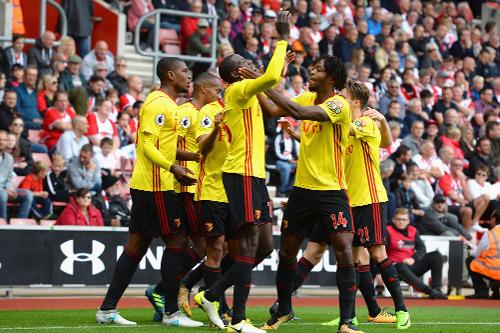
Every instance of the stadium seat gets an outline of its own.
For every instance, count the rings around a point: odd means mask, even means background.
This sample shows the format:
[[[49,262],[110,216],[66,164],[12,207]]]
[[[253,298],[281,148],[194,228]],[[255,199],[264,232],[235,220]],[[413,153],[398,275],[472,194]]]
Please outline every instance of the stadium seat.
[[[31,143],[40,143],[40,130],[36,130],[30,129],[29,131],[28,138]]]
[[[172,29],[160,29],[159,37],[160,45],[167,44],[175,44],[180,45],[180,39],[176,31]]]
[[[164,44],[162,48],[163,52],[164,52],[170,55],[180,55],[181,53],[181,49],[180,45],[168,44],[169,43],[165,44]]]
[[[21,184],[25,177],[26,176],[15,176],[13,180],[13,184],[14,188],[18,188],[20,184]]]
[[[21,218],[11,218],[10,220],[10,224],[13,225],[37,225],[37,223],[35,219]]]
[[[53,201],[52,203],[54,207],[63,207],[67,206],[68,203],[64,202],[57,201]]]
[[[34,162],[35,161],[42,161],[46,163],[49,168],[51,167],[51,160],[48,154],[44,153],[34,153],[32,154]]]
[[[40,225],[47,226],[51,226],[55,224],[56,220],[40,220]]]
[[[5,219],[1,218],[0,219],[0,225],[6,225],[7,223]]]

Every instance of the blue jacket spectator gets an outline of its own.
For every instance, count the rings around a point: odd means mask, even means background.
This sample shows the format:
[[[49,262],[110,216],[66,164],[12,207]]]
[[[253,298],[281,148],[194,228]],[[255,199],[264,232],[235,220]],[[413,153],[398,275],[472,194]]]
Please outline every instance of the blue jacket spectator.
[[[96,192],[101,191],[101,184],[102,180],[101,175],[101,170],[98,161],[93,156],[93,148],[92,144],[86,144],[81,148],[79,156],[75,156],[69,161],[67,170],[68,184],[72,190],[78,190],[76,189],[86,188]]]
[[[42,117],[38,110],[38,105],[36,93],[36,84],[38,72],[35,65],[30,65],[25,69],[24,82],[16,88],[17,100],[16,110],[22,117],[28,129],[40,129],[43,121]]]

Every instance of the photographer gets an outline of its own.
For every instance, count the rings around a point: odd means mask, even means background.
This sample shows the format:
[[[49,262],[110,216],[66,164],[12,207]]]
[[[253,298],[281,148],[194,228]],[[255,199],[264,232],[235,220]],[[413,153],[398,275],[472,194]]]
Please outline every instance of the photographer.
[[[130,219],[130,209],[129,209],[126,201],[120,195],[120,178],[110,175],[102,176],[102,190],[93,197],[92,202],[94,206],[98,208],[101,212],[105,226],[128,226]]]

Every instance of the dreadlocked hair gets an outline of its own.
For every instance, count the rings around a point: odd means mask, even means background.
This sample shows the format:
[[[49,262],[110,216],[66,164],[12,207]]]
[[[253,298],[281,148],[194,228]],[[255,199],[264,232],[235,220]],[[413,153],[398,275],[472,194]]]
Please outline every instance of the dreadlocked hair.
[[[326,55],[322,55],[313,62],[313,65],[319,63],[322,59],[324,63],[324,67],[326,74],[334,80],[334,88],[338,91],[344,89],[347,79],[347,75],[344,64],[340,58],[334,56]]]

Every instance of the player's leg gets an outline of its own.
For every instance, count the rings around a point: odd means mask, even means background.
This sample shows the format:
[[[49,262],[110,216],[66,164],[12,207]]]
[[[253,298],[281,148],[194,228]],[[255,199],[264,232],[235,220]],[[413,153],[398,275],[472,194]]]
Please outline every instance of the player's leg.
[[[99,323],[114,323],[122,325],[136,325],[136,323],[127,320],[120,316],[116,311],[116,307],[118,302],[131,281],[132,277],[136,270],[139,263],[146,252],[152,239],[151,237],[145,237],[138,234],[129,234],[127,245],[116,264],[112,279],[106,295],[96,314],[96,321]]]
[[[272,227],[272,223],[270,220],[269,222],[263,223],[259,225],[259,236],[258,247],[255,260],[255,265],[258,265],[273,252],[274,248],[273,234]]]
[[[311,271],[321,260],[324,254],[328,247],[328,243],[317,241],[309,240],[301,258],[298,260],[297,265],[295,277],[293,283],[293,291],[298,290],[302,285],[308,276]]]

